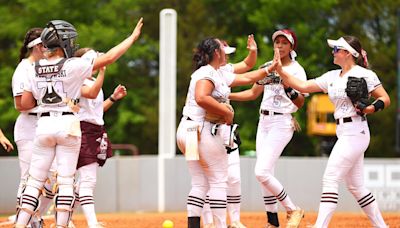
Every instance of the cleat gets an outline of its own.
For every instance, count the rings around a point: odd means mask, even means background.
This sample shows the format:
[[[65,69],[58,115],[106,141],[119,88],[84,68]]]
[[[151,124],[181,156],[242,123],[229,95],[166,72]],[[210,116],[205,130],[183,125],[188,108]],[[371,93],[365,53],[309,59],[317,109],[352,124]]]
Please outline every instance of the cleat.
[[[74,221],[70,220],[67,227],[70,228],[76,228],[76,227],[73,222]]]
[[[293,211],[287,212],[287,220],[286,228],[298,228],[302,219],[304,216],[304,210],[298,207],[297,208],[297,209]]]
[[[231,224],[231,225],[227,227],[230,228],[246,228],[246,226],[244,226],[240,221],[236,221],[232,223]]]
[[[16,220],[16,215],[15,214],[8,217],[8,221],[13,222],[17,221]]]
[[[30,227],[33,228],[44,228],[44,223],[43,219],[34,219],[36,220],[32,220],[31,224],[30,222]]]
[[[25,228],[28,226],[21,224],[16,224],[15,223],[14,228]]]

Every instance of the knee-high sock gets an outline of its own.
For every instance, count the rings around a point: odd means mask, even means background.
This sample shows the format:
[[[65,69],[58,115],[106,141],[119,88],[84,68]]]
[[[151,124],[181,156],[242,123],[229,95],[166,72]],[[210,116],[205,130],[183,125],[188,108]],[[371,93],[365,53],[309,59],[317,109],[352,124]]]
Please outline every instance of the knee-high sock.
[[[236,182],[238,183],[234,183],[230,184],[227,190],[227,207],[229,215],[231,222],[240,221],[240,216],[241,196],[241,189],[240,182]]]
[[[323,192],[321,198],[317,220],[315,224],[316,228],[323,228],[328,227],[330,221],[335,210],[337,206],[338,200],[338,193],[334,192]]]
[[[374,227],[385,227],[387,226],[383,219],[382,215],[378,207],[378,205],[372,193],[369,193],[357,201],[370,220]]]
[[[89,227],[90,227],[98,223],[97,216],[96,218],[94,199],[93,194],[93,190],[89,189],[81,188],[79,194],[79,199],[81,207],[84,213]]]
[[[203,208],[202,214],[201,216],[203,225],[208,224],[214,223],[213,222],[213,217],[209,202],[209,195],[207,195],[205,201]]]
[[[214,224],[217,227],[226,227],[226,209],[227,205],[226,194],[226,188],[215,188],[211,187],[209,192],[210,198],[210,207],[213,214],[213,218]]]

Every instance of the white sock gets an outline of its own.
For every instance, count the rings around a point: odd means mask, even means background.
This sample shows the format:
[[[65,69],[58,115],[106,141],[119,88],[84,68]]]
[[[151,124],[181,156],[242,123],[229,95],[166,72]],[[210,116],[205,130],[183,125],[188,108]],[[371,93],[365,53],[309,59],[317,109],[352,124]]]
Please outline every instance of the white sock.
[[[93,194],[93,190],[89,189],[81,188],[79,194],[79,196],[80,204],[85,216],[89,227],[94,225],[98,223],[97,217],[96,217],[94,201]]]
[[[384,221],[381,213],[378,207],[378,205],[375,199],[372,194],[371,192],[364,197],[358,200],[358,202],[359,204],[370,220],[374,227],[387,227],[386,223]]]

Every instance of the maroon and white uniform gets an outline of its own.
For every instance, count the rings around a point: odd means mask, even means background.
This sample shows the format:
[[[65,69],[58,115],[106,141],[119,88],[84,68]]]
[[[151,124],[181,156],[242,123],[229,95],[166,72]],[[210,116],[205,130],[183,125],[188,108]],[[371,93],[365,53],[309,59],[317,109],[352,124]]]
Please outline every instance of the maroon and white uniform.
[[[21,211],[33,211],[37,209],[38,201],[37,199],[44,184],[47,178],[47,174],[54,159],[56,158],[57,164],[57,172],[58,194],[55,199],[57,214],[57,224],[67,224],[69,220],[74,198],[73,186],[74,178],[79,152],[81,140],[81,134],[79,120],[77,116],[67,103],[68,101],[77,102],[80,97],[81,89],[84,79],[90,76],[93,68],[93,61],[89,61],[81,58],[72,58],[66,59],[61,58],[50,60],[43,59],[36,63],[34,67],[30,69],[29,75],[23,89],[31,93],[37,101],[38,106],[36,108],[39,115],[32,151],[32,156],[29,171],[29,177],[26,188],[22,195]],[[20,219],[20,212],[17,216],[17,224],[27,224],[30,218],[23,213]],[[24,94],[22,98],[24,101]]]
[[[215,85],[211,95],[219,102],[226,102],[229,96],[230,90],[229,86],[235,78],[234,74],[223,71],[215,70],[210,64],[199,68],[192,74],[185,105],[183,109],[183,115],[177,131],[177,143],[180,150],[185,154],[186,150],[185,145],[186,141],[187,129],[195,125],[200,126],[200,140],[198,143],[198,148],[200,160],[194,161],[187,161],[190,174],[192,178],[192,188],[189,194],[187,202],[188,217],[200,217],[206,195],[209,189],[209,197],[210,205],[216,227],[226,227],[226,194],[228,173],[227,172],[228,161],[227,154],[223,139],[218,135],[211,135],[211,129],[214,124],[204,120],[206,111],[195,102],[195,91],[196,83],[200,80],[209,80]]]

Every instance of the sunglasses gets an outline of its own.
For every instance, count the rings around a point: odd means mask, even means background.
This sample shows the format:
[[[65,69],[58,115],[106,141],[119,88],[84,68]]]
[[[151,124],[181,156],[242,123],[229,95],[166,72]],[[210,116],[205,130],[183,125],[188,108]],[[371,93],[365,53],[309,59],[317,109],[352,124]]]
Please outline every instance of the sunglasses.
[[[333,49],[333,53],[338,53],[340,49],[341,50],[346,50],[343,48],[338,46],[334,46]]]

